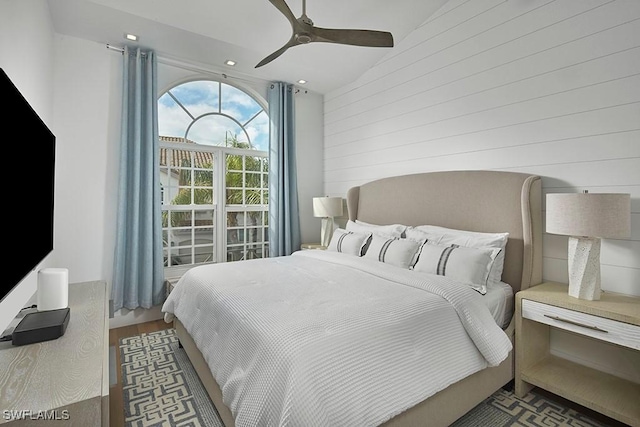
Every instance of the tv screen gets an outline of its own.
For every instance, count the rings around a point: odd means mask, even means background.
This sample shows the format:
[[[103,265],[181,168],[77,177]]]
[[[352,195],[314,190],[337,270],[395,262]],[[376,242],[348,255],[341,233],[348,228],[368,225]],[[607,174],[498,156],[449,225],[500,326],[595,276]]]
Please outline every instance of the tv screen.
[[[53,250],[54,224],[55,137],[12,82],[4,70],[0,68],[0,92],[4,107],[1,116],[3,139],[7,153],[3,167],[5,174],[5,223],[3,235],[6,251],[10,255],[5,259],[7,268],[3,278],[0,282],[0,301]]]

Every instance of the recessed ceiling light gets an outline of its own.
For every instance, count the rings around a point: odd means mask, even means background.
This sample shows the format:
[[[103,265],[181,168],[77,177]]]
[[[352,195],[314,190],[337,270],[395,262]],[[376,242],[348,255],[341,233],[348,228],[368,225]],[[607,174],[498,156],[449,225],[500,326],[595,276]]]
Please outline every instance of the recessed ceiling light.
[[[229,66],[234,66],[236,65],[236,61],[232,60],[227,60],[226,59],[225,64]]]
[[[127,40],[136,41],[138,40],[138,36],[133,34],[125,34],[125,37]]]
[[[301,79],[297,81],[299,84],[306,84],[307,82],[306,80],[302,79]]]

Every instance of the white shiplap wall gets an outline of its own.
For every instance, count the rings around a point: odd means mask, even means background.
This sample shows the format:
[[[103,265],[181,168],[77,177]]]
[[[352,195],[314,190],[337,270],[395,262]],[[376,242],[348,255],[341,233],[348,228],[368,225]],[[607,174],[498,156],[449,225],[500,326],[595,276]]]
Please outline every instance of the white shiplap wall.
[[[325,95],[325,193],[344,196],[349,187],[387,176],[442,170],[486,169],[516,171],[542,175],[544,193],[581,191],[630,193],[632,198],[632,235],[630,240],[602,240],[602,289],[640,295],[640,0],[452,0],[392,49],[387,56],[354,83]],[[544,235],[544,279],[567,282],[567,237]]]

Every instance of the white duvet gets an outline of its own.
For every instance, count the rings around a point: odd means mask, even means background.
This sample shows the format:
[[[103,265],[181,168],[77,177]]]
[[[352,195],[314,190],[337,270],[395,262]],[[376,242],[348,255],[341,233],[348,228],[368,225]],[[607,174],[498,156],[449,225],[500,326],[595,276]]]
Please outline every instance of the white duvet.
[[[328,251],[299,251],[292,256],[195,267],[182,277],[163,306],[166,322],[178,317],[198,346],[222,390],[224,403],[230,408],[238,426],[373,426],[378,425],[461,379],[488,366],[497,365],[507,357],[513,346],[475,290],[446,278],[402,269],[376,261]]]

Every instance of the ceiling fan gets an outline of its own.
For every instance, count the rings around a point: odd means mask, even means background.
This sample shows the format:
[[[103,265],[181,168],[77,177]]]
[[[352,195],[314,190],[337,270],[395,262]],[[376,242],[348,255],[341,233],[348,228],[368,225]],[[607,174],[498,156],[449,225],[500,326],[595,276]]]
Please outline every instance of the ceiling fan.
[[[272,61],[281,55],[288,49],[297,45],[306,44],[313,42],[324,42],[358,46],[373,47],[393,47],[393,35],[389,32],[370,30],[348,29],[341,29],[323,28],[314,26],[313,22],[306,14],[306,0],[302,0],[302,14],[297,20],[284,0],[269,0],[288,20],[292,27],[292,35],[289,41],[282,47],[265,58],[256,65],[255,68],[260,67]]]

